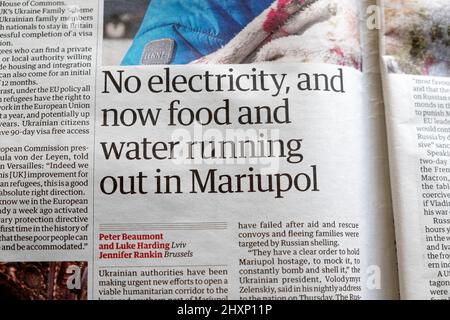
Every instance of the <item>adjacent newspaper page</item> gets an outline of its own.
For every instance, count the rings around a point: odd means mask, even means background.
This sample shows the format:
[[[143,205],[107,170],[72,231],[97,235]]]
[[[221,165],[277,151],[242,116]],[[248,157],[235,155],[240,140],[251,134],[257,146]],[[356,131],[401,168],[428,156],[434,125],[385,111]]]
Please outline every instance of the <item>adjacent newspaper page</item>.
[[[0,296],[9,299],[335,299],[398,299],[396,265],[383,112],[377,56],[377,30],[365,22],[375,9],[366,2],[347,0],[210,1],[156,0],[64,0],[2,0],[1,5],[0,44]]]
[[[408,299],[450,299],[450,121],[450,12],[449,1],[441,0],[430,1],[414,0],[408,1],[386,0],[381,2],[383,9],[382,43],[383,43],[382,57],[385,74],[384,89],[388,113],[390,163],[395,214],[401,297]]]

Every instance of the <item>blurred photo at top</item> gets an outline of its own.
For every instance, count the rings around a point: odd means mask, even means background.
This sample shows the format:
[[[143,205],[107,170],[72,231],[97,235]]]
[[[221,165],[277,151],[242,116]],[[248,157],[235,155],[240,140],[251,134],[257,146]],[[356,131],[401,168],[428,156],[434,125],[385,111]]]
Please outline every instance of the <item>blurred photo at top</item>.
[[[232,64],[270,62],[309,62],[337,64],[361,69],[361,52],[359,26],[359,5],[357,0],[150,0],[105,0],[104,47],[104,65],[144,65],[200,63],[223,64]]]
[[[385,44],[384,60],[388,67],[388,71],[392,73],[421,75],[430,76],[446,76],[450,75],[450,4],[449,0],[435,0],[431,1],[419,0],[391,0],[385,2],[384,7],[385,28],[384,32]]]

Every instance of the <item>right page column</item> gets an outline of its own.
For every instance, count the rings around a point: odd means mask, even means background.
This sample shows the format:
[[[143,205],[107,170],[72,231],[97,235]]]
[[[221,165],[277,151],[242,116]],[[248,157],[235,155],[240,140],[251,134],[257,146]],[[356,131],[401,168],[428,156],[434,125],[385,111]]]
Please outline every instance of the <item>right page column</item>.
[[[405,299],[450,299],[450,293],[450,77],[450,2],[446,0],[427,1],[419,0],[408,1],[396,0],[380,1],[382,12],[381,48],[384,92],[386,104],[391,174],[398,249],[401,296]]]

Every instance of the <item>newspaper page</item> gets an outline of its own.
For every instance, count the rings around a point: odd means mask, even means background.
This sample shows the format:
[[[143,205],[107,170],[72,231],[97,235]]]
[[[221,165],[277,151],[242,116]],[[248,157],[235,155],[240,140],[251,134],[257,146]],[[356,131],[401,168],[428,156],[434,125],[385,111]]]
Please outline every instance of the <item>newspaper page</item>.
[[[369,30],[366,23],[372,1],[340,0],[215,1],[201,0],[1,0],[0,5],[0,120],[0,292],[2,298],[43,300],[62,299],[264,299],[307,300],[398,299],[396,265],[383,113],[380,90],[376,29]]]
[[[382,0],[384,20],[382,33],[384,77],[384,89],[387,107],[387,118],[389,133],[390,162],[395,214],[401,296],[406,299],[450,299],[450,165],[450,50],[450,11],[449,2],[440,0],[433,1],[411,0],[413,1]]]

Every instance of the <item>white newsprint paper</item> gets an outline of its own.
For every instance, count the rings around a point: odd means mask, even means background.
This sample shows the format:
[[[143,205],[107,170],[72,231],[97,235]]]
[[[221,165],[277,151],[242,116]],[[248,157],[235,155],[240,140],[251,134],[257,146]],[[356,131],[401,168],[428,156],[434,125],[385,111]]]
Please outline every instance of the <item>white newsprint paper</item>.
[[[426,9],[420,0],[403,12],[396,1],[316,0],[192,0],[54,0],[0,0],[0,300],[155,300],[159,299],[198,300],[288,300],[449,299],[449,162],[450,138],[448,50],[442,50],[450,41],[446,23],[416,19],[409,27],[396,20],[413,13],[441,14],[439,21],[446,21],[441,1]]]

